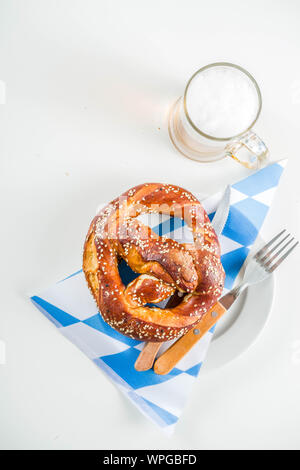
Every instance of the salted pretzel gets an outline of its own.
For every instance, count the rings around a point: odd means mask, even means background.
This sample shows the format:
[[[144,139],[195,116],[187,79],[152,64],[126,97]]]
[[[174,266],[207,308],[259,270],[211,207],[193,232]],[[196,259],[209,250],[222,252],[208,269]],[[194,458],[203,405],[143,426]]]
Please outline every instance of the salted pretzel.
[[[224,283],[224,272],[220,259],[220,247],[216,234],[202,205],[191,193],[177,186],[168,184],[150,183],[134,187],[113,201],[98,213],[91,223],[84,246],[83,268],[88,285],[96,301],[102,317],[109,325],[123,334],[139,340],[161,342],[176,338],[193,327],[218,299],[222,292]],[[184,219],[192,233],[194,242],[182,244],[166,237],[157,235],[137,218],[141,213],[163,213]],[[141,274],[128,285],[124,286],[119,275],[118,264],[121,259],[125,260],[132,270]],[[183,299],[176,307],[163,309],[146,305],[160,302],[171,295],[178,290]]]

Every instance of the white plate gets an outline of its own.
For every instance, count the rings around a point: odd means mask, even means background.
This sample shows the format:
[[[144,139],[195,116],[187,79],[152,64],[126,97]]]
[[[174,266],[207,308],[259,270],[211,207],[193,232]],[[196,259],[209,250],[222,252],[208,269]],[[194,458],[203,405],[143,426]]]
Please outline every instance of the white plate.
[[[216,368],[221,367],[236,358],[248,349],[253,344],[260,334],[266,323],[271,312],[274,294],[274,275],[272,275],[264,281],[248,288],[247,290],[243,292],[230,309],[218,323],[213,338],[203,365],[203,371],[210,371]],[[260,240],[251,252],[258,250],[264,243]],[[244,268],[238,277],[237,282],[243,277]]]

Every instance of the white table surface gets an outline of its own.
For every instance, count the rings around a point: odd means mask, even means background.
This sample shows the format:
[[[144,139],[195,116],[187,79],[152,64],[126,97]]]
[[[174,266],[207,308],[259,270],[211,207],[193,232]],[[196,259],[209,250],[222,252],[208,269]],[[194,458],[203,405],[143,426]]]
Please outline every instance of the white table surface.
[[[172,182],[194,191],[209,194],[248,174],[248,170],[229,160],[204,165],[184,158],[173,149],[167,134],[166,115],[169,107],[182,92],[187,79],[199,67],[218,60],[235,62],[247,68],[259,81],[263,96],[263,111],[256,129],[269,146],[272,160],[288,157],[289,161],[263,232],[265,239],[285,226],[299,238],[299,197],[300,33],[300,3],[295,1],[183,1],[25,0],[0,0],[0,79],[6,84],[6,104],[0,105],[1,253],[1,294],[0,339],[6,344],[6,363],[0,366],[0,448],[193,449],[300,448],[300,313],[295,298],[299,292],[299,251],[278,271],[273,311],[269,322],[254,346],[245,354],[222,369],[200,376],[173,437],[166,437],[140,413],[74,345],[67,341],[29,301],[28,296],[79,268],[85,232],[98,204],[110,200],[131,186],[148,181]]]

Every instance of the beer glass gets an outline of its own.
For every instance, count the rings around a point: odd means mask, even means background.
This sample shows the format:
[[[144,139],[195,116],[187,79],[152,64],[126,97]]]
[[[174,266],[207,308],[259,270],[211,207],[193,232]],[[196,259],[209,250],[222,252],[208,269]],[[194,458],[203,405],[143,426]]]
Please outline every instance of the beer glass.
[[[169,135],[174,145],[180,153],[189,158],[202,162],[213,162],[228,156],[247,167],[253,169],[259,168],[267,160],[268,150],[265,144],[252,130],[261,112],[262,102],[261,92],[257,83],[250,73],[238,65],[225,62],[218,62],[202,67],[188,81],[183,96],[179,98],[171,108],[169,116]]]

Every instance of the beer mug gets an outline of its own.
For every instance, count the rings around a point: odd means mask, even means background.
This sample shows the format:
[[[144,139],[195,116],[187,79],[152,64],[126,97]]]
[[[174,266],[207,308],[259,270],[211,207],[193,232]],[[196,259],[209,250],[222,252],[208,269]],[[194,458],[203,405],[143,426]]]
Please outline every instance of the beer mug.
[[[259,87],[252,75],[240,66],[225,62],[220,62],[207,65],[199,70],[191,77],[186,86],[184,96],[179,98],[172,107],[169,116],[169,135],[175,147],[186,157],[202,162],[213,162],[228,156],[251,169],[256,169],[263,165],[268,155],[268,149],[262,140],[254,133],[252,129],[260,114],[262,105],[262,99]]]

